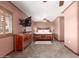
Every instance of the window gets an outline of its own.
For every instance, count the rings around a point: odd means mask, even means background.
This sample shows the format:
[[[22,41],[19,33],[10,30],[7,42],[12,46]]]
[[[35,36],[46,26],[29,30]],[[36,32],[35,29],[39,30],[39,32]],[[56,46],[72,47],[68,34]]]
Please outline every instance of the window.
[[[0,34],[12,33],[12,17],[11,13],[8,12],[4,10],[0,9]]]

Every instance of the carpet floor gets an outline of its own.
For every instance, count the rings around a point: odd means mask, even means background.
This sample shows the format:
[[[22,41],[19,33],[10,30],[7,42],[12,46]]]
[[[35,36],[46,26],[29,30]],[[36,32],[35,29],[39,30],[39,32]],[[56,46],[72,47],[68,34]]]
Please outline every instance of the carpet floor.
[[[33,43],[23,51],[21,52],[15,52],[11,54],[6,56],[8,58],[78,58],[79,56],[77,55],[76,55],[69,50],[65,47],[64,48],[64,44],[62,42],[54,41],[53,40],[52,44],[37,44]]]

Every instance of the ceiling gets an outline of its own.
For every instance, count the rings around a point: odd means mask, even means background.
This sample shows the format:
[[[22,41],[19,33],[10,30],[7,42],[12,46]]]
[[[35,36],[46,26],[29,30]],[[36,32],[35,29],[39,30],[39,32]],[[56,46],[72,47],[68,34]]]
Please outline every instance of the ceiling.
[[[31,16],[33,17],[31,18],[35,21],[43,21],[44,17],[45,18],[49,20],[52,21],[58,16],[63,15],[62,12],[72,1],[65,1],[63,6],[59,7],[59,1],[48,1],[44,3],[43,1],[13,1],[11,2],[15,5],[25,13],[26,15]]]

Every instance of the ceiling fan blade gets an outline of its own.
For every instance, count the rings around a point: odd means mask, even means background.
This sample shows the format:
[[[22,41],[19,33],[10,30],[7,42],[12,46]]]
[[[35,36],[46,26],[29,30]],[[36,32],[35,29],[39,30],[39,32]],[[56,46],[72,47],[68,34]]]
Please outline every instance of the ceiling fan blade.
[[[65,1],[59,1],[59,6],[63,6],[64,2]]]

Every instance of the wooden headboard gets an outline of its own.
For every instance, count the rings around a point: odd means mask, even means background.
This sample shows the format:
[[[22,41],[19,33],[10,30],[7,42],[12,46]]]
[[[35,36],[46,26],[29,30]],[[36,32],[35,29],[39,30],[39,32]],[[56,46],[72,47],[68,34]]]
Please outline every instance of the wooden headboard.
[[[51,29],[49,28],[38,28],[40,27],[36,28],[41,30],[45,29]]]

